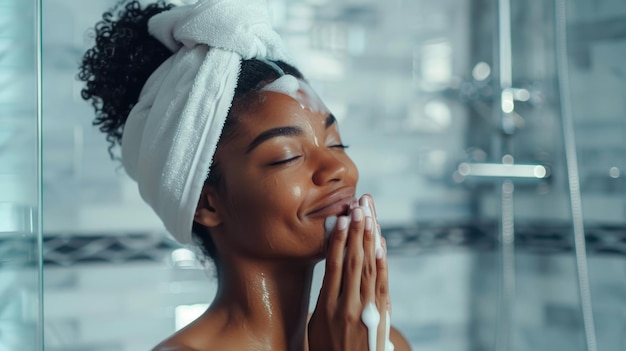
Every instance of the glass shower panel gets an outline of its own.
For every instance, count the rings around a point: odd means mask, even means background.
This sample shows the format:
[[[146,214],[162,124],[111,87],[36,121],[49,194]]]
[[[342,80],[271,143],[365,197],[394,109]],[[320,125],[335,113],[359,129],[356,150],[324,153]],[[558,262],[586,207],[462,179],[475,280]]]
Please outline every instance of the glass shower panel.
[[[38,50],[38,1],[6,0],[0,3],[0,347],[0,351],[29,350],[41,350],[41,308],[42,304],[41,283],[42,270],[40,245],[41,235],[39,220],[40,168],[39,136],[37,60]]]
[[[626,69],[624,60],[624,1],[555,1],[531,2],[518,0],[472,1],[476,12],[470,59],[474,74],[485,62],[495,75],[482,91],[493,91],[467,100],[469,109],[468,150],[478,150],[490,167],[471,169],[478,176],[473,176],[467,168],[483,160],[470,160],[459,165],[457,172],[467,174],[462,183],[473,191],[477,220],[486,224],[496,241],[497,250],[476,257],[471,290],[472,342],[474,349],[517,350],[596,350],[620,350],[624,348],[625,263],[623,162],[624,140],[624,77],[619,73]],[[533,165],[526,176],[511,174],[496,176],[496,165]],[[580,176],[583,231],[574,230],[578,219],[575,203],[578,186],[571,176]],[[586,237],[586,249],[575,244],[575,232]],[[568,132],[568,110],[574,118],[573,134]],[[575,141],[575,151],[564,147],[569,140]],[[578,169],[572,167],[572,157],[579,160]],[[586,298],[590,290],[592,305]],[[510,61],[505,57],[508,48]]]
[[[567,23],[569,30],[569,78],[571,85],[571,98],[581,173],[581,188],[584,200],[585,219],[588,224],[609,224],[622,225],[626,219],[626,197],[624,196],[626,188],[626,161],[624,157],[626,150],[626,63],[623,59],[626,52],[626,3],[622,1],[604,1],[576,0],[569,7]]]
[[[390,286],[394,313],[392,320],[416,350],[585,350],[585,332],[573,240],[568,176],[563,137],[563,106],[559,68],[569,66],[586,235],[598,343],[602,351],[625,350],[625,247],[624,148],[624,87],[624,0],[569,0],[566,23],[569,48],[565,63],[559,61],[555,1],[500,0],[382,1],[270,0],[275,24],[301,69],[340,122],[342,134],[360,171],[359,192],[373,193],[390,253]],[[47,297],[59,303],[47,303],[47,346],[54,348],[114,349],[145,349],[175,330],[176,310],[206,302],[214,286],[200,271],[177,268],[171,246],[162,243],[160,225],[137,196],[135,185],[120,176],[107,156],[105,139],[90,124],[93,111],[79,97],[80,85],[75,80],[77,62],[94,35],[87,30],[115,0],[48,0],[44,13],[47,24],[44,63],[46,78],[46,189]],[[93,243],[106,250],[84,254]],[[149,241],[148,250],[136,243]],[[118,311],[109,306],[130,306]],[[19,150],[27,155],[29,144]],[[135,324],[143,327],[139,337]]]
[[[465,160],[459,161],[455,174],[459,186],[471,192],[473,215],[472,226],[480,230],[482,240],[490,244],[473,256],[469,292],[469,350],[577,349],[585,344],[581,326],[575,266],[568,240],[571,227],[563,149],[555,54],[555,4],[551,1],[545,2],[472,0],[471,52],[468,58],[471,69],[466,75],[465,86],[456,93],[465,104],[469,117]],[[557,232],[562,240],[551,240]]]
[[[626,53],[626,2],[619,0],[596,1],[586,0],[568,1],[566,22],[569,46],[567,56],[572,124],[576,139],[585,235],[587,239],[587,250],[590,254],[589,265],[589,278],[598,350],[626,350],[626,221],[626,158],[626,73],[626,62],[623,58]]]

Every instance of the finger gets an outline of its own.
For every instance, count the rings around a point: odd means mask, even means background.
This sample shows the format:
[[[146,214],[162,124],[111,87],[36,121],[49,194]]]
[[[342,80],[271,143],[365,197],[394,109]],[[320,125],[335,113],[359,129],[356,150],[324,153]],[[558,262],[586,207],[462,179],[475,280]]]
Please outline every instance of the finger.
[[[381,233],[380,226],[377,219],[376,212],[372,196],[368,194],[366,194],[361,197],[360,202],[362,206],[366,206],[368,208],[369,214],[373,217],[374,223],[375,250],[381,251]],[[366,212],[366,216],[368,215]],[[379,253],[379,255],[383,253]]]
[[[377,258],[376,285],[376,303],[380,311],[381,310],[386,310],[389,300],[388,275],[388,263],[386,254],[386,250],[385,253],[381,258]],[[383,242],[383,248],[384,246],[384,240]]]
[[[349,221],[348,217],[344,216],[340,216],[337,220],[335,226],[330,235],[329,240],[326,258],[325,272],[320,293],[320,297],[323,296],[328,299],[335,300],[338,298],[341,285],[344,260],[344,254],[347,238],[347,233]]]
[[[364,223],[363,243],[364,257],[361,279],[361,300],[363,304],[371,302],[375,302],[376,268],[375,249],[374,229],[372,216],[365,216]]]
[[[377,330],[377,350],[385,350],[386,343],[388,336],[387,332],[389,323],[388,319],[388,315],[385,310],[380,310],[380,323]]]
[[[392,312],[392,306],[389,292],[387,295],[387,310],[389,313],[390,316]],[[387,247],[385,238],[382,238],[382,244],[385,256],[384,255],[385,261],[387,258]],[[387,283],[387,288],[388,286],[388,281]]]
[[[362,196],[362,200],[363,198],[365,202],[366,201],[372,212],[373,217],[376,218],[377,216],[376,210],[374,204],[373,198],[371,194],[365,194]]]
[[[383,248],[385,253],[387,253],[387,249],[386,240],[384,237],[381,237],[381,245]]]
[[[364,255],[363,244],[363,237],[364,217],[362,209],[357,207],[351,212],[351,220],[348,231],[347,243],[343,267],[343,275],[342,296],[346,299],[354,299],[360,303],[360,285]]]
[[[367,211],[366,216],[368,215],[372,217],[374,220],[374,225],[378,224],[377,218],[372,196],[369,194],[365,194],[360,198],[359,202],[360,206],[363,206],[367,207]]]
[[[370,195],[367,194],[362,196],[359,200],[359,207],[363,208],[365,215],[365,216],[369,216],[373,218],[374,219],[374,223],[376,223],[375,213],[374,211],[372,199]]]

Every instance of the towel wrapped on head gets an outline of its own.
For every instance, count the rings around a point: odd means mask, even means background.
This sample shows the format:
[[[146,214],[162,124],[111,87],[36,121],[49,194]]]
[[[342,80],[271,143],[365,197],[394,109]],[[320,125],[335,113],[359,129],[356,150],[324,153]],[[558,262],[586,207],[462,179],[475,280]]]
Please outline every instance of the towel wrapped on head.
[[[278,34],[272,29],[266,2],[262,0],[199,0],[196,4],[177,7],[154,16],[149,23],[149,32],[174,53],[147,80],[137,102],[127,118],[122,140],[122,162],[129,176],[137,181],[141,196],[154,210],[161,219],[169,233],[182,244],[193,244],[191,232],[196,207],[233,99],[242,60],[253,58],[291,63]]]

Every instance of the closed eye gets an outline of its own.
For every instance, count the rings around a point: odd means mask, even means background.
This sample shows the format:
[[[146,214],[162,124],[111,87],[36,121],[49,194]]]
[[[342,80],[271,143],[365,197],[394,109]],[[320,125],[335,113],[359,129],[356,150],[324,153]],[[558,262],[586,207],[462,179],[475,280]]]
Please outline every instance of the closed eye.
[[[276,166],[281,165],[288,164],[295,161],[301,157],[300,155],[294,157],[278,161],[270,163],[269,166]]]
[[[297,160],[303,156],[299,155],[290,158],[270,163],[269,166],[276,166],[288,164]],[[329,148],[344,150],[348,148],[350,146],[343,144],[333,144],[335,145],[330,145]]]

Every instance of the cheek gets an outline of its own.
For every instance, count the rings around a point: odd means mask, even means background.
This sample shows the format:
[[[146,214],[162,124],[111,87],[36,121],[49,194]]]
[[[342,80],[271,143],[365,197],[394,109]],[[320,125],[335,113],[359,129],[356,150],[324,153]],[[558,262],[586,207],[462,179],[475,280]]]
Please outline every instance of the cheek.
[[[303,191],[302,190],[302,186],[298,185],[299,186],[296,186],[291,189],[291,193],[292,197],[297,198],[302,198]]]
[[[349,181],[350,181],[354,182],[355,186],[359,178],[359,174],[358,169],[352,159],[346,155],[346,158],[345,163],[348,170],[347,174],[348,174]]]
[[[291,177],[272,176],[247,182],[244,186],[238,188],[231,201],[231,228],[238,233],[246,233],[245,243],[240,243],[251,250],[262,251],[266,248],[273,250],[286,245],[290,247],[297,238],[294,234],[300,231],[298,216],[298,209],[302,203],[305,192],[304,185],[296,181]]]
[[[266,177],[253,177],[254,181],[242,181],[238,183],[244,185],[237,187],[236,191],[231,199],[231,208],[233,208],[235,213],[245,213],[247,219],[256,223],[272,221],[279,218],[292,217],[296,212],[303,199],[305,192],[304,185],[296,176],[276,175]]]
[[[265,211],[270,210],[284,212],[290,211],[292,212],[296,210],[303,199],[305,193],[304,184],[305,178],[300,177],[293,175],[289,176],[285,174],[271,176],[265,179],[260,179],[258,183],[258,199],[262,202],[257,204],[265,207]]]

